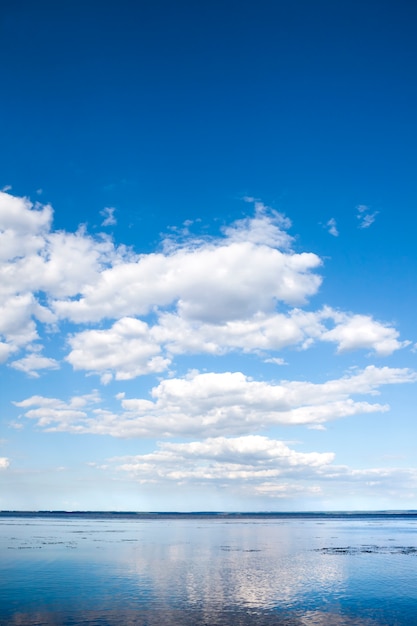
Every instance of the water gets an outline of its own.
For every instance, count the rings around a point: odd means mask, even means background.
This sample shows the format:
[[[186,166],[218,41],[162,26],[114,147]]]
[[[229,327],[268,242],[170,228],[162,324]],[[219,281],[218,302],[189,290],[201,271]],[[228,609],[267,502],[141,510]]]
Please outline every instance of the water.
[[[62,625],[131,626],[250,626],[408,626],[417,625],[417,517],[411,516],[284,516],[237,517],[231,516],[108,516],[81,515],[37,516],[0,514],[0,624],[6,626]]]

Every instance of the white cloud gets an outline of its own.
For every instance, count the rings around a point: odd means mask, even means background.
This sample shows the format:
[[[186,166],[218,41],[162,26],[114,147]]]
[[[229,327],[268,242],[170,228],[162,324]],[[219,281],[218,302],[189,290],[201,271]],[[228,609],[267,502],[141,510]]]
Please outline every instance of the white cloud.
[[[99,374],[106,383],[113,377],[121,379],[164,370],[175,355],[186,353],[206,353],[218,355],[234,350],[253,352],[278,351],[290,346],[306,348],[318,341],[334,341],[339,352],[351,349],[368,349],[384,356],[404,346],[394,328],[365,316],[337,312],[328,307],[315,312],[287,308],[295,305],[300,307],[318,292],[322,279],[316,272],[321,266],[321,259],[313,253],[292,251],[293,238],[286,232],[291,224],[289,219],[252,198],[245,199],[255,204],[255,215],[239,220],[225,228],[221,236],[209,239],[194,239],[188,235],[156,253],[138,255],[122,246],[116,248],[110,238],[100,235],[92,238],[82,226],[74,233],[52,230],[52,209],[3,192],[0,196],[0,234],[4,245],[0,247],[3,261],[0,265],[0,359],[4,360],[35,341],[40,341],[43,326],[58,328],[66,318],[75,323],[98,323],[107,318],[115,321],[110,329],[74,330],[69,340],[70,351],[66,358],[75,368]],[[20,363],[24,372],[26,360],[18,359],[14,363]],[[106,217],[114,216],[110,208],[106,207]],[[135,319],[149,315],[150,321]],[[127,342],[124,349],[118,340]],[[363,206],[359,214],[367,214]]]
[[[281,498],[297,500],[301,497],[314,497],[327,501],[340,497],[340,493],[344,493],[346,498],[360,499],[369,502],[368,506],[372,509],[372,498],[384,499],[388,496],[398,500],[414,498],[415,491],[417,487],[417,470],[413,468],[374,468],[358,469],[331,464],[319,467],[316,475],[309,475],[305,472],[299,474],[296,481],[288,482],[279,480],[261,481],[253,488],[258,495],[273,498]]]
[[[51,297],[75,297],[84,286],[95,281],[104,267],[115,263],[122,258],[130,258],[129,252],[122,247],[116,250],[112,242],[103,236],[93,238],[87,235],[84,228],[80,228],[75,234],[62,231],[51,232],[53,210],[49,205],[33,204],[28,199],[15,197],[8,193],[0,192],[0,336],[10,347],[8,352],[12,353],[31,342],[38,339],[37,323],[52,324],[57,319],[50,308]]]
[[[398,340],[399,333],[395,329],[374,320],[370,317],[339,312],[327,307],[315,312],[306,312],[300,309],[292,309],[286,314],[275,313],[267,315],[259,313],[244,320],[235,320],[224,323],[207,323],[186,318],[177,313],[162,313],[156,316],[156,323],[152,326],[132,317],[124,317],[105,330],[90,330],[75,334],[68,340],[71,350],[66,359],[75,368],[101,375],[103,381],[109,382],[113,376],[121,380],[167,369],[176,354],[202,354],[221,355],[231,351],[239,351],[266,354],[292,346],[307,350],[317,341],[334,342],[338,352],[362,349],[373,350],[378,356],[386,356],[409,344]],[[281,356],[262,360],[281,364],[285,363]]]
[[[358,205],[357,208],[357,216],[356,216],[359,221],[358,227],[362,229],[369,228],[374,222],[379,212],[377,211],[371,212],[370,208],[366,205]]]
[[[36,395],[19,402],[13,402],[18,408],[29,409],[25,414],[25,417],[36,420],[39,427],[47,427],[59,421],[62,430],[71,430],[71,432],[80,432],[83,430],[77,426],[77,421],[87,418],[88,414],[88,409],[101,401],[99,394],[95,390],[91,393],[80,396],[73,396],[68,403],[56,398],[48,398]],[[33,409],[29,407],[38,407]]]
[[[339,352],[356,349],[369,349],[381,356],[386,356],[410,343],[398,341],[399,333],[392,326],[381,323],[369,316],[340,312],[326,306],[318,311],[309,312],[298,309],[292,309],[287,313],[258,313],[243,320],[230,320],[224,323],[215,323],[194,321],[175,313],[164,313],[159,316],[159,323],[152,328],[152,335],[173,354],[206,352],[212,354],[221,354],[231,350],[241,350],[245,352],[274,351],[290,346],[311,347],[315,341],[334,342]]]
[[[68,411],[75,408],[59,400],[40,397],[33,397],[15,404],[21,408],[38,407],[25,412],[25,417],[37,420],[38,425],[54,430],[112,435],[116,437],[153,437],[192,436],[207,437],[249,434],[276,425],[319,425],[329,421],[353,415],[372,413],[390,410],[387,405],[354,400],[357,395],[376,396],[383,385],[408,383],[417,381],[417,374],[408,369],[369,366],[365,369],[334,380],[318,383],[295,381],[283,381],[279,385],[253,380],[240,372],[206,373],[191,372],[187,378],[174,378],[162,380],[151,392],[151,398],[127,398],[122,394],[118,395],[121,405],[121,411],[116,413],[100,407],[72,414],[68,420]]]
[[[109,330],[90,330],[79,333],[70,338],[69,342],[72,349],[66,360],[71,363],[74,369],[81,369],[100,374],[103,378],[103,382],[109,382],[114,371],[116,380],[127,380],[143,374],[161,372],[167,368],[170,361],[159,354],[161,350],[159,344],[152,339],[148,326],[145,322],[132,318],[123,318],[117,321]]]
[[[405,497],[417,488],[417,470],[398,468],[369,468],[357,469],[334,464],[335,454],[330,452],[297,452],[282,441],[253,435],[232,438],[218,437],[184,443],[158,443],[158,449],[150,453],[109,459],[102,469],[113,468],[126,474],[141,484],[186,486],[195,485],[202,486],[210,484],[222,488],[261,498],[296,500],[303,498],[326,498],[336,494],[342,489],[351,496],[356,493],[369,496],[380,496],[395,490],[397,497]]]
[[[66,317],[75,322],[97,321],[102,319],[136,315],[146,315],[155,307],[166,307],[177,304],[181,316],[202,321],[219,322],[236,319],[243,319],[260,311],[272,311],[279,300],[289,304],[301,304],[318,290],[322,278],[310,272],[321,264],[320,259],[313,253],[287,254],[273,248],[248,242],[230,242],[226,240],[224,244],[205,243],[196,249],[185,247],[168,255],[158,253],[140,256],[136,262],[120,263],[102,272],[97,282],[84,288],[79,300],[60,300],[55,302],[54,308],[59,317]]]
[[[375,212],[372,214],[364,215],[360,223],[360,228],[365,229],[363,228],[367,228],[373,224],[378,213],[379,212]]]
[[[217,237],[192,237],[187,222],[151,254],[138,254],[122,246],[116,247],[110,237],[102,234],[91,237],[83,226],[73,233],[52,230],[53,208],[0,191],[0,363],[11,357],[10,367],[36,378],[41,371],[59,368],[57,360],[42,355],[42,341],[47,331],[56,330],[55,338],[67,346],[66,360],[76,370],[99,376],[104,384],[175,369],[178,355],[202,355],[221,356],[231,352],[255,353],[263,363],[286,364],[281,351],[292,348],[305,350],[324,342],[334,344],[337,353],[363,349],[384,358],[411,343],[401,339],[393,325],[366,315],[342,311],[325,306],[317,310],[303,308],[320,289],[322,260],[314,253],[296,250],[296,241],[288,232],[292,222],[254,198],[245,199],[255,205],[254,214],[225,227]],[[96,392],[64,400],[37,395],[15,403],[24,416],[43,430],[137,438],[188,438],[188,442],[164,442],[154,452],[110,462],[142,482],[239,484],[260,497],[283,498],[295,494],[314,497],[324,491],[326,484],[349,485],[368,483],[373,490],[388,488],[400,479],[409,486],[417,482],[411,470],[355,469],[335,465],[332,452],[297,452],[286,443],[255,434],[279,426],[301,425],[321,430],[327,422],[353,415],[368,415],[390,410],[385,401],[375,402],[384,385],[416,382],[417,374],[408,369],[369,366],[332,380],[267,382],[253,379],[241,372],[190,372],[187,376],[173,375],[156,383],[148,396],[130,383],[106,405]],[[359,228],[369,228],[377,214],[364,205],[358,207]],[[115,224],[114,208],[107,207],[101,212],[104,226]],[[325,224],[332,236],[339,234],[333,217]],[[0,457],[0,469],[8,467],[8,458]]]
[[[41,255],[28,259],[26,264],[19,267],[20,273],[17,278],[23,283],[23,272],[27,270],[30,262],[31,274],[26,286],[44,291],[50,297],[59,297],[76,296],[85,285],[93,283],[98,279],[101,271],[108,265],[117,262],[118,254],[111,240],[104,237],[94,238],[88,235],[82,226],[76,233],[56,232],[49,234],[45,241],[45,245]]]
[[[328,231],[332,236],[337,237],[339,236],[339,232],[337,228],[336,220],[334,218],[330,218],[326,224],[327,228],[328,226]]]
[[[147,454],[119,459],[113,459],[119,469],[131,473],[141,482],[155,482],[166,480],[178,482],[191,481],[217,481],[223,484],[237,480],[255,482],[293,476],[303,471],[309,475],[317,473],[317,469],[330,463],[334,458],[333,453],[302,453],[294,451],[281,441],[272,440],[262,436],[247,436],[227,439],[223,437],[211,438],[201,442],[197,441],[186,443],[161,443],[157,451]]]
[[[188,353],[199,353],[220,354],[233,350],[241,350],[245,352],[258,352],[264,350],[278,350],[291,345],[301,343],[305,336],[303,330],[292,315],[277,314],[267,315],[260,313],[243,320],[233,320],[222,323],[207,323],[191,320],[174,313],[160,314],[158,325],[153,326],[152,333],[160,342],[165,344],[168,351],[173,354]]]
[[[285,365],[287,364],[285,360],[283,358],[277,357],[272,357],[270,358],[264,359],[264,362],[268,363],[272,363],[278,365]]]
[[[13,346],[20,346],[36,340],[38,336],[36,325],[32,317],[38,312],[40,308],[32,294],[28,293],[11,296],[0,305],[0,334]]]
[[[259,484],[254,487],[255,493],[260,496],[265,496],[269,498],[277,498],[289,500],[295,499],[301,497],[305,498],[308,497],[316,497],[322,495],[322,491],[319,485],[314,485],[310,486],[303,483],[298,480],[297,482],[287,483],[289,482],[272,482],[266,481]]]
[[[44,357],[38,354],[30,353],[25,357],[21,359],[11,362],[10,365],[13,368],[24,372],[30,376],[35,378],[39,378],[38,370],[51,369],[59,369],[59,363],[55,359],[51,358]]]
[[[261,201],[246,197],[244,200],[248,202],[254,203],[255,213],[254,217],[247,217],[237,221],[230,226],[224,228],[224,233],[230,241],[243,242],[249,242],[285,250],[289,250],[294,240],[295,239],[286,232],[291,226],[291,222],[287,217],[264,204]]]
[[[0,457],[0,470],[5,469],[6,469],[9,467],[10,463],[9,459],[5,457]]]
[[[45,235],[49,232],[52,222],[53,211],[49,205],[33,204],[26,198],[16,197],[8,193],[0,192],[0,257],[1,261],[15,260],[37,252],[44,247]]]
[[[115,217],[114,218],[114,213],[116,209],[113,207],[105,207],[101,212],[100,210],[100,215],[105,218],[104,219],[101,225],[103,226],[107,226],[116,225],[117,221]]]
[[[16,348],[15,348],[9,344],[0,341],[0,363],[4,363],[9,357]]]
[[[131,257],[128,261],[118,261],[102,271],[96,281],[87,279],[76,300],[57,299],[53,306],[58,315],[76,322],[98,321],[104,318],[116,318],[126,316],[145,315],[155,308],[176,307],[181,316],[195,320],[217,322],[245,318],[260,311],[272,311],[279,300],[288,304],[301,304],[316,293],[321,283],[321,277],[312,272],[322,264],[318,256],[312,253],[295,254],[289,248],[292,238],[283,230],[291,224],[286,218],[262,205],[257,207],[255,217],[237,221],[224,229],[224,236],[207,240],[189,238],[176,243],[171,240],[162,252]]]
[[[338,351],[342,352],[359,349],[368,349],[373,350],[378,356],[386,356],[397,350],[410,344],[409,340],[401,342],[398,340],[399,334],[393,327],[386,325],[374,320],[370,316],[360,315],[347,315],[346,313],[334,312],[332,314],[336,324],[334,328],[323,333],[320,340],[334,342],[338,344]]]

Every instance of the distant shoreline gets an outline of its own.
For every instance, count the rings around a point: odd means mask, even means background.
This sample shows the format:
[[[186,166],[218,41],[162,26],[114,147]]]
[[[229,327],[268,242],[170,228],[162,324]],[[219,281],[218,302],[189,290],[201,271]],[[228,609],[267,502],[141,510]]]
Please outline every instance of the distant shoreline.
[[[106,511],[82,511],[48,510],[30,511],[2,510],[0,514],[0,519],[13,517],[26,518],[67,518],[102,519],[139,519],[143,520],[184,519],[222,519],[226,520],[253,519],[344,519],[399,518],[417,518],[417,510],[371,511],[323,511],[301,512],[215,512],[211,511],[205,512],[175,512],[171,511],[163,512]]]

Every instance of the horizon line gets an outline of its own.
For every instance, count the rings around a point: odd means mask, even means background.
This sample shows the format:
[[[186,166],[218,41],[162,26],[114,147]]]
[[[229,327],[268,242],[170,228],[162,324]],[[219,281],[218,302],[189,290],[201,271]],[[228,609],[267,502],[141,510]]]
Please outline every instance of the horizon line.
[[[96,514],[143,515],[222,515],[226,516],[251,515],[257,516],[258,515],[329,515],[368,515],[389,514],[393,515],[410,514],[417,514],[417,509],[344,509],[312,510],[305,511],[297,510],[289,511],[253,510],[243,511],[235,510],[231,511],[213,510],[192,510],[188,511],[180,510],[176,511],[172,510],[157,511],[137,510],[130,510],[76,509],[1,509],[0,514],[9,514],[13,513],[26,514]]]

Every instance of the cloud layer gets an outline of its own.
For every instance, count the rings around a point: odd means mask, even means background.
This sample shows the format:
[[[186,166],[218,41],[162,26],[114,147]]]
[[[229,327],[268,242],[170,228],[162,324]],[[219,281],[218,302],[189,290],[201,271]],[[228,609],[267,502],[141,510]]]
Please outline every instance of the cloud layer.
[[[393,325],[359,312],[344,311],[325,305],[314,310],[313,303],[322,283],[323,262],[315,252],[296,250],[290,219],[251,198],[245,199],[255,205],[253,214],[224,227],[217,236],[192,237],[187,229],[164,239],[154,253],[141,254],[115,242],[106,234],[90,235],[82,225],[75,233],[53,230],[53,208],[0,191],[0,360],[21,374],[36,379],[58,368],[98,376],[103,386],[153,375],[154,383],[149,393],[128,393],[121,388],[114,399],[103,398],[104,390],[72,396],[69,400],[40,394],[14,399],[14,405],[21,411],[19,424],[32,422],[41,430],[115,437],[161,440],[153,452],[109,460],[106,467],[140,482],[239,484],[256,495],[271,498],[287,497],[291,493],[318,494],[326,481],[361,480],[380,484],[382,472],[374,468],[363,473],[336,465],[333,452],[299,452],[280,439],[268,436],[274,429],[298,425],[322,430],[327,422],[347,417],[389,411],[388,403],[373,401],[386,385],[416,382],[416,373],[408,369],[374,365],[350,369],[345,376],[313,382],[306,380],[265,381],[222,366],[222,356],[249,354],[263,362],[283,364],[291,349],[300,351],[312,349],[321,343],[334,345],[335,355],[359,350],[383,359],[408,345]],[[216,357],[216,371],[191,370],[186,375],[177,372],[179,357]],[[376,216],[363,206],[358,208],[361,229],[370,226]],[[115,225],[114,208],[102,210],[103,226]],[[327,223],[330,234],[338,235],[335,219]],[[0,467],[7,470],[9,461],[0,458]],[[415,477],[411,471],[406,482],[414,485]],[[54,354],[47,353],[53,342]]]
[[[191,372],[187,377],[164,379],[151,390],[151,398],[126,398],[124,393],[117,394],[122,410],[114,412],[100,406],[85,410],[92,402],[99,405],[100,399],[97,393],[88,398],[74,398],[68,403],[58,399],[35,396],[16,402],[16,406],[25,409],[24,417],[36,420],[37,424],[50,430],[111,435],[117,437],[153,437],[194,436],[205,437],[249,434],[276,425],[320,425],[332,420],[354,415],[386,411],[389,407],[385,404],[356,400],[355,396],[375,396],[383,385],[409,383],[417,381],[417,374],[407,369],[369,366],[365,370],[321,384],[296,381],[285,381],[279,384],[274,384],[253,380],[240,372],[208,373]]]
[[[334,453],[299,453],[283,442],[260,436],[243,436],[235,438],[210,438],[203,442],[177,443],[161,443],[155,452],[134,456],[110,459],[110,464],[117,472],[126,473],[141,484],[157,485],[161,483],[204,486],[214,484],[219,488],[238,490],[252,496],[266,496],[270,498],[291,499],[296,494],[305,498],[320,497],[330,483],[342,485],[354,492],[363,482],[367,486],[369,494],[382,493],[402,481],[404,491],[417,488],[417,470],[373,468],[362,470],[353,470],[347,467],[334,464],[335,457]]]
[[[55,359],[41,354],[41,331],[58,329],[68,321],[73,323],[74,331],[68,336],[66,361],[76,369],[99,374],[106,383],[113,377],[120,380],[166,370],[178,354],[223,354],[229,351],[258,352],[280,351],[289,346],[305,349],[318,341],[333,342],[338,351],[364,349],[385,356],[406,345],[394,327],[369,316],[334,310],[330,307],[308,312],[301,308],[319,289],[323,278],[317,273],[323,262],[312,252],[293,252],[293,238],[285,231],[292,225],[287,218],[256,201],[254,216],[240,220],[225,228],[218,238],[186,238],[180,243],[173,238],[164,240],[161,251],[149,254],[137,254],[123,246],[116,247],[110,238],[102,234],[92,238],[82,226],[76,233],[52,230],[53,211],[49,205],[31,204],[27,199],[0,192],[1,287],[0,292],[0,359],[4,361],[23,350],[28,352],[15,361],[12,366],[34,376],[38,370],[59,367]],[[89,324],[91,329],[83,330],[83,324]]]

